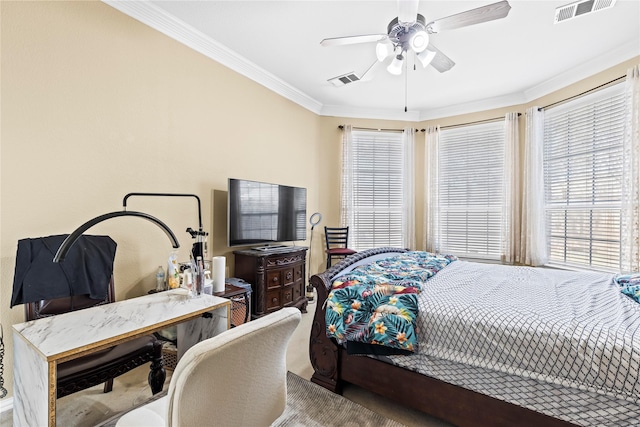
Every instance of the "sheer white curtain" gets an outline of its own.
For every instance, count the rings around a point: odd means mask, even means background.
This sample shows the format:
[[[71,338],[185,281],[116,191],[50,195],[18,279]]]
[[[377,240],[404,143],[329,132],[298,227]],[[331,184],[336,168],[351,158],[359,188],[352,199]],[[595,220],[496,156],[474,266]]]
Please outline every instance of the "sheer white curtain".
[[[627,106],[625,121],[625,130],[623,138],[623,173],[621,213],[621,268],[623,272],[631,272],[640,271],[640,131],[640,66],[637,65],[628,70],[625,85],[625,95]]]
[[[539,107],[532,107],[526,110],[526,130],[524,155],[523,194],[521,229],[521,238],[520,253],[516,260],[529,265],[537,266],[544,265],[548,260],[548,251],[547,247],[544,206],[544,173],[543,156],[544,134],[544,112],[539,110]]]
[[[503,177],[504,187],[504,195],[501,230],[502,244],[502,262],[513,263],[517,261],[520,244],[520,221],[518,220],[520,213],[520,174],[519,165],[520,161],[518,112],[507,113],[505,117],[505,138],[504,161]]]
[[[353,193],[354,186],[352,181],[353,161],[353,144],[352,125],[345,125],[343,129],[342,144],[341,171],[341,226],[344,227],[353,223],[354,208],[353,203],[354,198]]]
[[[414,129],[408,127],[403,130],[404,155],[403,162],[403,179],[404,183],[403,202],[403,239],[406,247],[412,250],[416,250],[415,237],[415,190],[414,179],[415,181],[414,166],[415,138]]]
[[[439,225],[439,197],[438,188],[439,166],[439,148],[440,130],[439,126],[431,126],[427,128],[425,138],[425,159],[424,163],[425,171],[425,205],[424,209],[425,213],[424,226],[424,245],[426,251],[435,252],[440,252],[440,245],[438,229]]]

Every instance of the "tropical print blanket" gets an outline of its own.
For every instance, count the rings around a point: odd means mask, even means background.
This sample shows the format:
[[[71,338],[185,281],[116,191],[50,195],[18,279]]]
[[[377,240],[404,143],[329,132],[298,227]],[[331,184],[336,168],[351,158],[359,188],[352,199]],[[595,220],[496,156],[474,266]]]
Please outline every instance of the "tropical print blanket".
[[[640,303],[640,272],[633,272],[635,273],[623,274],[617,274],[614,278],[615,283],[620,287],[620,291],[631,298],[636,302]]]
[[[360,266],[334,280],[331,291],[327,299],[326,316],[327,336],[336,339],[339,343],[354,342],[390,347],[403,351],[416,352],[418,340],[416,334],[416,317],[418,313],[417,295],[422,289],[428,279],[457,258],[452,255],[439,255],[427,252],[412,251],[397,255]]]

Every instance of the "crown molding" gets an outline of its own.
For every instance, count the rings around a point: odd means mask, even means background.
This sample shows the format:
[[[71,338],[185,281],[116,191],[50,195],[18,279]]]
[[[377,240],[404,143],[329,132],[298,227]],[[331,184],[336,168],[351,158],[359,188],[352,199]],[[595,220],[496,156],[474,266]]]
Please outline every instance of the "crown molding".
[[[391,120],[414,122],[420,121],[420,111],[409,111],[390,109],[377,109],[356,107],[329,105],[324,105],[318,115],[327,116],[331,116],[349,118],[368,119]]]
[[[242,75],[260,84],[276,93],[319,115],[322,104],[314,99],[243,57],[201,32],[169,14],[162,9],[149,2],[140,1],[101,0],[106,4],[152,28]]]
[[[596,74],[602,72],[611,67],[624,62],[640,55],[640,37],[636,40],[632,40],[602,55],[596,57],[556,76],[524,91],[525,102],[530,102],[571,85]]]
[[[524,104],[526,101],[523,93],[514,93],[511,94],[460,104],[429,109],[421,111],[420,120],[422,121],[431,120],[478,112]]]
[[[529,103],[537,99],[640,55],[640,40],[632,40],[605,54],[584,63],[550,79],[517,93],[461,104],[407,112],[388,109],[372,109],[331,105],[324,105],[296,88],[229,49],[225,46],[149,2],[144,1],[101,0],[106,4],[244,76],[318,115],[351,118],[411,121],[416,122]]]
[[[577,66],[521,92],[514,93],[498,97],[489,98],[468,103],[423,110],[420,115],[420,120],[428,120],[501,108],[529,103],[549,94],[562,89],[601,72],[611,67],[636,57],[640,55],[640,39],[630,41],[607,53]]]

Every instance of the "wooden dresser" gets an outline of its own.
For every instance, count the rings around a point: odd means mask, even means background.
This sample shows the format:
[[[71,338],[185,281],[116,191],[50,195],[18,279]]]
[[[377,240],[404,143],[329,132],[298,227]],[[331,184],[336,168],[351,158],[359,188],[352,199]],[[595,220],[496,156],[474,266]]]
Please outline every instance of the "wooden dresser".
[[[240,278],[251,284],[252,288],[251,309],[252,318],[257,318],[278,310],[283,307],[294,306],[305,312],[308,301],[305,294],[306,247],[287,247],[262,251],[250,249],[234,251],[235,259],[235,277]]]

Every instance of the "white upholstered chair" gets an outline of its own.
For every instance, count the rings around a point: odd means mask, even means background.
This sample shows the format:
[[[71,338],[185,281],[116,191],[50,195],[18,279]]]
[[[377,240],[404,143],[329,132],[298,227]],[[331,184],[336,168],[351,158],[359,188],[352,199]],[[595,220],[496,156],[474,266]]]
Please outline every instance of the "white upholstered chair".
[[[301,319],[300,311],[295,308],[284,308],[266,316],[238,326],[197,344],[188,350],[179,361],[171,378],[167,395],[124,414],[117,422],[117,427],[166,426],[180,427],[225,426],[270,426],[283,412],[286,405],[286,351],[291,336]]]

